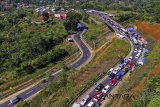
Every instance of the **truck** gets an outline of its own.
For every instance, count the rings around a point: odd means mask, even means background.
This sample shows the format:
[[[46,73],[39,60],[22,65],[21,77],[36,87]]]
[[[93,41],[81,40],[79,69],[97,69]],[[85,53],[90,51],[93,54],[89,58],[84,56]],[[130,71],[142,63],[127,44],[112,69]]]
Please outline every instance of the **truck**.
[[[123,75],[122,71],[119,71],[116,75],[115,79],[116,78],[118,81]]]
[[[15,104],[19,102],[21,100],[22,100],[20,97],[16,96],[12,98],[11,97],[10,102],[11,104]]]
[[[127,36],[128,32],[126,29],[122,28],[119,29],[124,33],[122,34],[126,34]]]
[[[134,43],[134,44],[138,44],[138,40],[137,42],[136,38],[133,37],[132,39]]]

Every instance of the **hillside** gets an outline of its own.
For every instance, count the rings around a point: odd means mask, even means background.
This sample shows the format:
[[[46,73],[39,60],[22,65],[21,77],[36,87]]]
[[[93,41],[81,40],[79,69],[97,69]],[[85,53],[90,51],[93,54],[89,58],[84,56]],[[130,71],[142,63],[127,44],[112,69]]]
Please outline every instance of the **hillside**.
[[[63,59],[68,57],[77,51],[77,47],[73,44],[71,43],[67,43],[65,40],[68,34],[63,24],[63,21],[56,22],[54,21],[50,21],[49,23],[37,24],[31,21],[36,20],[39,15],[32,10],[24,10],[18,11],[19,10],[12,12],[1,17],[0,18],[0,52],[0,75],[1,73],[0,80],[0,90],[1,92],[18,84],[24,81],[26,81],[44,72],[45,71],[40,69],[49,68],[52,66],[56,65],[58,61],[63,60]]]

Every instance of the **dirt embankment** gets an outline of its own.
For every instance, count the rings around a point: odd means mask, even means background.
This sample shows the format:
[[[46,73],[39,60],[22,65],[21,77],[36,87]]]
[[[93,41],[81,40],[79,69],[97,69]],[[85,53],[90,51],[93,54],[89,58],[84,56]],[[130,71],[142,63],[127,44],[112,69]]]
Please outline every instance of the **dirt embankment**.
[[[137,26],[137,30],[142,30],[143,31],[154,38],[159,44],[160,42],[160,24],[155,24],[153,25],[141,22],[142,21],[136,21],[135,23]]]

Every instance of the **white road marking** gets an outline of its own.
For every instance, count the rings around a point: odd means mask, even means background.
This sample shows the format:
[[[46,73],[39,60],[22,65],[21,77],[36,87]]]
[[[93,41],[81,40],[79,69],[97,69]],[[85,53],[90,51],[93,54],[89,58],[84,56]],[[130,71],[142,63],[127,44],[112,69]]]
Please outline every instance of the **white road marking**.
[[[10,102],[8,105],[10,105],[12,103]]]
[[[27,94],[28,94],[34,91],[32,90],[26,93]]]
[[[35,93],[33,94],[35,95],[32,95],[25,99],[23,100],[26,101],[30,99],[28,98],[32,98],[31,97],[36,95],[40,92],[43,90],[41,90]]]

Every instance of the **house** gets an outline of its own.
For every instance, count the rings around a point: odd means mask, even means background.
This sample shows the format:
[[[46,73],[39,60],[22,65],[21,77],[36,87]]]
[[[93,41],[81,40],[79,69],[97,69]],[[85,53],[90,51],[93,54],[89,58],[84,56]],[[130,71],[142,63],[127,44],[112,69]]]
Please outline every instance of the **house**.
[[[54,17],[57,19],[66,19],[67,15],[66,13],[57,13],[59,14],[54,14]]]

